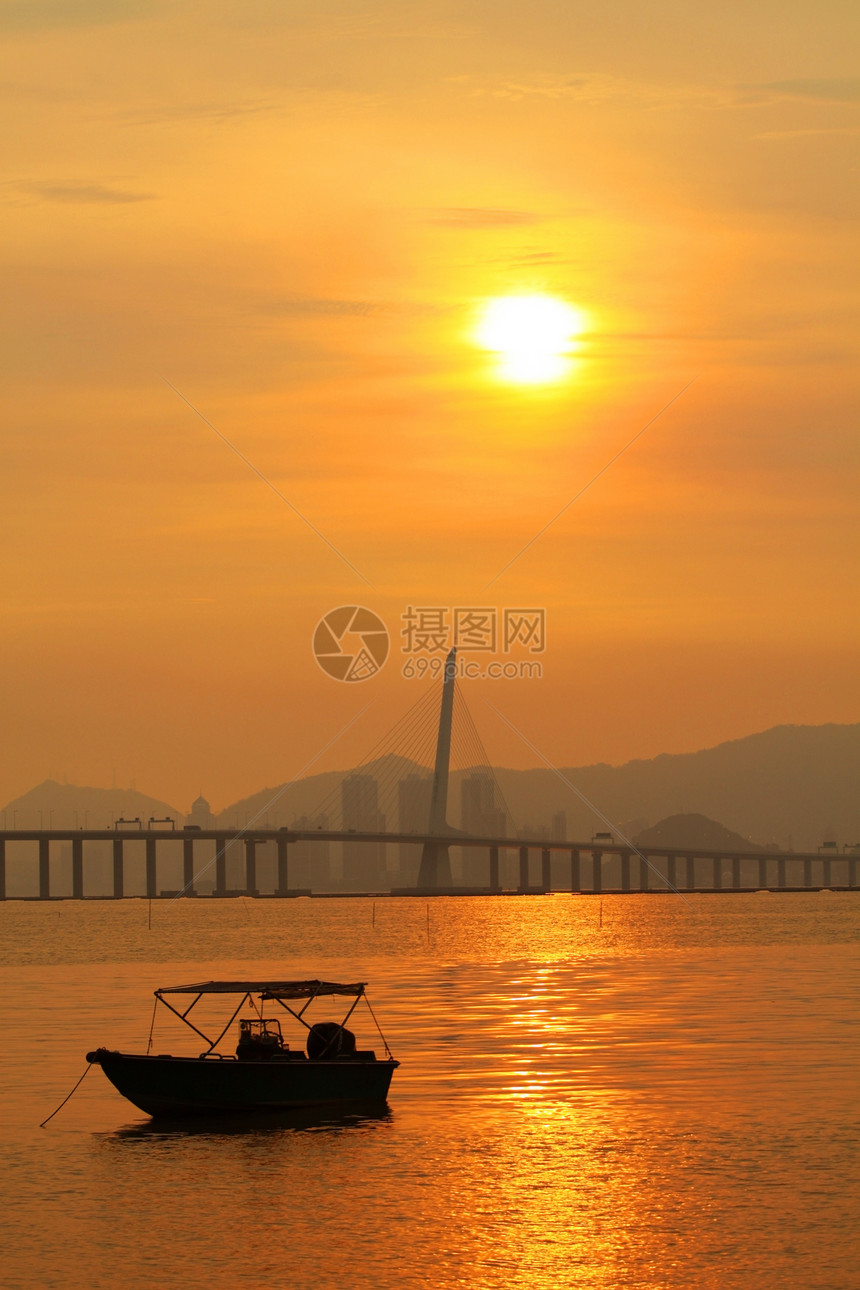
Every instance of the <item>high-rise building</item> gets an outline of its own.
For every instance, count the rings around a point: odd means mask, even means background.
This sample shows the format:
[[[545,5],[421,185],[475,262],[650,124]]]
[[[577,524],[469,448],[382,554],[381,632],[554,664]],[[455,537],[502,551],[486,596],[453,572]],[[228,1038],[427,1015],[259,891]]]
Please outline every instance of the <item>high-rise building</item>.
[[[567,816],[565,810],[561,810],[553,814],[552,818],[551,837],[553,841],[565,841],[567,836]]]
[[[518,837],[524,840],[551,840],[551,832],[549,827],[545,825],[535,825],[526,823],[518,832]]]
[[[290,844],[289,851],[289,883],[291,887],[316,891],[329,887],[331,878],[330,865],[330,845],[328,841],[311,842],[306,840]],[[326,830],[330,827],[328,816],[321,814],[313,817],[301,816],[293,821],[292,828],[298,831]]]
[[[461,827],[465,833],[489,837],[505,837],[507,832],[506,812],[497,804],[495,779],[488,770],[472,772],[461,780]],[[482,850],[471,848],[460,848],[462,877],[466,886],[489,886],[489,858]]]
[[[345,831],[378,832],[385,830],[385,817],[379,812],[377,780],[372,776],[355,772],[342,781],[341,791],[342,803],[342,826]],[[376,842],[344,842],[343,847],[343,887],[352,891],[379,891],[386,883],[385,843]]]
[[[423,775],[411,773],[398,783],[398,826],[400,832],[423,834],[427,832],[428,828],[433,777],[428,773]],[[401,843],[399,847],[399,871],[397,885],[414,886],[417,880],[422,851],[422,844]]]

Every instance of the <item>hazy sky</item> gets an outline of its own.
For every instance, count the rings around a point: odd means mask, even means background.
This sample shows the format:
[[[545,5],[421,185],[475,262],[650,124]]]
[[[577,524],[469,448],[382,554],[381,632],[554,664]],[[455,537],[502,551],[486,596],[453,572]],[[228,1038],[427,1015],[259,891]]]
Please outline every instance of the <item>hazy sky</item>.
[[[564,765],[690,750],[777,724],[859,720],[856,325],[860,11],[855,4],[575,0],[348,3],[344,0],[1,0],[4,122],[2,347],[6,371],[2,492],[4,705],[0,797],[6,800],[53,772],[81,783],[129,783],[183,805],[202,789],[216,805],[294,774],[368,701],[373,706],[315,768],[354,763],[417,696],[397,645],[382,674],[361,685],[340,685],[319,671],[309,648],[315,622],[334,605],[360,603],[378,611],[396,636],[405,605],[546,606],[549,635],[542,680],[473,684],[468,702],[493,759],[516,766],[535,762],[484,703],[491,700],[551,759]],[[472,333],[487,299],[538,293],[571,303],[586,319],[575,358],[562,380],[521,386],[504,380]],[[486,582],[693,377],[696,382],[489,591]],[[368,587],[165,384],[173,383],[366,576]]]

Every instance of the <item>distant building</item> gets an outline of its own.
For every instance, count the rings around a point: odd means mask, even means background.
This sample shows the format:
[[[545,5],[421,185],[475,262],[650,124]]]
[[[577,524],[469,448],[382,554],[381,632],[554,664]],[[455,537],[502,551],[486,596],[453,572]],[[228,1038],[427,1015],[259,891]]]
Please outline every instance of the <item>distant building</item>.
[[[550,840],[550,830],[548,826],[544,825],[536,825],[526,824],[518,831],[518,838],[526,840]]]
[[[291,843],[288,850],[289,884],[292,888],[310,889],[316,891],[329,887],[331,878],[330,859],[330,845],[328,841],[311,842],[307,841]],[[306,832],[330,829],[328,815],[320,814],[313,817],[301,816],[294,820],[291,827],[297,831]]]
[[[378,785],[374,777],[366,774],[356,773],[346,777],[341,784],[343,830],[361,832],[379,832],[385,830],[385,817],[379,812]],[[385,844],[376,842],[344,842],[343,847],[343,887],[351,891],[379,891],[386,882]]]
[[[553,815],[551,829],[551,837],[553,841],[565,841],[567,838],[567,818],[565,810],[560,810]]]
[[[424,775],[412,773],[398,783],[398,827],[400,832],[422,834],[428,829],[432,784],[432,777],[429,773]],[[422,851],[421,844],[400,843],[399,848],[399,866],[398,885],[409,886],[416,884]]]
[[[507,832],[506,812],[497,803],[496,782],[488,770],[474,772],[464,777],[461,783],[461,827],[465,833],[484,837],[505,837]],[[489,886],[489,857],[483,849],[469,848],[460,848],[462,854],[461,865],[464,884],[468,886]]]
[[[215,826],[208,801],[201,795],[192,804],[191,811],[186,817],[185,824],[204,829],[209,829]]]

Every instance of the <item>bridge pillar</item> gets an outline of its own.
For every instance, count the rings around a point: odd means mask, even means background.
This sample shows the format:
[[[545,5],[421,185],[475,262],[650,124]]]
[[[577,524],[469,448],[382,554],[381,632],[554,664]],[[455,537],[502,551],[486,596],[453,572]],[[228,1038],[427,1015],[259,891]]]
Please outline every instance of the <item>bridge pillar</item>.
[[[156,837],[151,835],[146,837],[145,844],[146,894],[149,899],[157,896],[156,844]]]
[[[592,851],[592,889],[594,893],[602,893],[602,863],[603,853],[600,851]]]
[[[216,876],[215,895],[223,897],[226,893],[226,858],[228,843],[228,835],[223,833],[216,841]]]
[[[832,875],[832,861],[828,858],[822,862],[822,886],[828,889],[831,885]]]
[[[784,857],[779,857],[777,863],[777,884],[778,888],[786,888],[786,861]]]
[[[451,887],[453,883],[450,860],[449,847],[448,842],[425,842],[423,846],[418,879],[418,888],[423,889],[430,889],[438,887]]]
[[[113,860],[113,895],[115,899],[122,899],[124,892],[123,846],[123,838],[115,837],[112,842]]]
[[[644,856],[640,855],[639,866],[639,888],[640,892],[645,892],[649,891],[649,871],[648,864]]]
[[[675,855],[671,855],[667,857],[667,883],[670,890],[677,888],[677,864]]]
[[[72,894],[74,899],[83,899],[83,838],[77,837],[72,839]]]
[[[50,845],[48,837],[39,838],[39,893],[40,899],[50,899]]]
[[[712,861],[712,885],[715,890],[722,890],[722,858],[718,857],[714,857]]]
[[[0,838],[0,901],[5,901],[6,897],[6,855],[5,851],[6,845],[6,838]]]
[[[848,859],[848,884],[849,888],[854,888],[856,885],[856,860],[853,856]]]
[[[288,842],[285,836],[279,835],[276,841],[277,851],[277,894],[283,896],[288,895],[289,885],[288,854]]]
[[[251,895],[257,894],[256,880],[256,839],[250,836],[245,836],[245,888],[246,894]]]
[[[740,857],[732,857],[731,863],[732,875],[732,885],[733,889],[738,890],[741,884],[740,879]]]
[[[491,846],[489,852],[489,884],[491,891],[496,892],[500,891],[499,868],[499,848],[496,846]]]
[[[570,854],[570,870],[571,874],[570,881],[570,888],[572,892],[581,892],[580,855],[579,849],[571,849]]]
[[[526,892],[529,888],[529,852],[526,846],[519,847],[519,891]]]
[[[689,854],[686,858],[686,889],[689,891],[696,891],[695,874],[695,856]]]
[[[621,883],[621,892],[630,892],[630,852],[620,852],[620,859]]]
[[[761,890],[766,890],[768,885],[767,876],[767,858],[763,856],[758,859],[758,888]]]
[[[183,895],[190,896],[194,895],[194,840],[190,837],[183,837]]]
[[[541,884],[544,891],[548,892],[552,890],[551,854],[549,849],[543,848],[541,854]]]
[[[812,861],[809,857],[803,860],[803,883],[804,887],[809,888],[812,886]]]

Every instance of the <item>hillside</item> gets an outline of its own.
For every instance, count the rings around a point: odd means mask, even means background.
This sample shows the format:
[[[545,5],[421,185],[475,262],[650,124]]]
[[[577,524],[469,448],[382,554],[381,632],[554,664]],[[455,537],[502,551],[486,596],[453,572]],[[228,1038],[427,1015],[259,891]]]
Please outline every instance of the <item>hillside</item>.
[[[860,840],[860,724],[820,726],[782,726],[694,753],[659,756],[614,767],[603,764],[563,769],[562,776],[609,821],[632,837],[671,817],[699,815],[756,844],[815,851],[827,832],[841,844]],[[48,780],[5,806],[6,827],[83,827],[106,827],[117,817],[184,817],[176,807],[133,790],[86,788]],[[527,828],[533,833],[548,826],[556,812],[566,812],[568,839],[584,841],[607,824],[550,769],[513,770],[502,768],[495,773],[510,814],[512,833]],[[266,788],[220,811],[216,821],[223,827],[241,827],[260,813],[260,826],[279,827],[326,809],[334,828],[339,821],[339,785],[346,771],[333,771],[303,779],[287,787]],[[422,768],[400,758],[394,769],[389,758],[382,774],[389,787],[383,803],[388,828],[398,828],[393,779]],[[460,825],[461,770],[451,775],[449,822]],[[362,769],[380,775],[378,762]]]
[[[646,829],[633,839],[637,845],[644,847],[655,847],[664,846],[670,849],[701,849],[705,851],[723,851],[727,853],[762,850],[758,845],[701,814],[681,814],[669,817]]]
[[[150,818],[172,817],[180,825],[184,820],[184,814],[169,804],[132,789],[108,789],[62,784],[49,779],[10,802],[3,808],[8,828],[81,828],[85,826],[97,829],[110,828],[115,819],[140,817],[144,824]]]
[[[665,817],[698,812],[747,838],[798,850],[816,849],[830,826],[841,844],[860,838],[860,724],[813,726],[782,726],[691,754],[661,755],[651,760],[635,760],[618,767],[600,765],[566,769],[562,772],[603,814],[638,833]],[[569,835],[589,836],[595,816],[548,770],[498,772],[512,812],[529,809],[533,818],[549,819],[554,810],[567,809]]]

